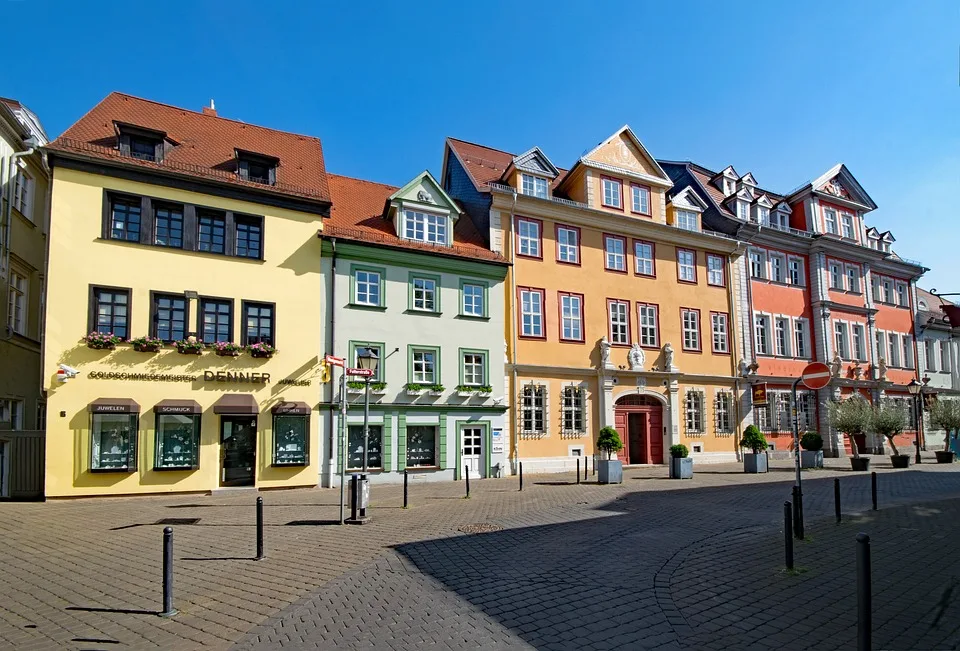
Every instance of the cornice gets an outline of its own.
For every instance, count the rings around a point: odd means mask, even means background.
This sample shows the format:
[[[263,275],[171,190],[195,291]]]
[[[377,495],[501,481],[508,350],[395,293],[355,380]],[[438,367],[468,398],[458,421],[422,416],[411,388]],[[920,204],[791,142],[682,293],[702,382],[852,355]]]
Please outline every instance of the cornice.
[[[728,383],[737,380],[739,376],[686,373],[681,371],[670,372],[646,370],[614,369],[598,369],[594,367],[578,367],[543,365],[524,364],[506,364],[507,371],[514,370],[527,373],[575,375],[593,377],[612,377],[620,375],[635,377],[642,377],[655,380],[692,380],[702,382],[721,382]]]
[[[643,181],[652,185],[667,189],[673,187],[673,182],[667,179],[642,173],[632,170],[599,162],[595,160],[584,158],[580,158],[578,162],[586,167],[609,172],[629,178]]]

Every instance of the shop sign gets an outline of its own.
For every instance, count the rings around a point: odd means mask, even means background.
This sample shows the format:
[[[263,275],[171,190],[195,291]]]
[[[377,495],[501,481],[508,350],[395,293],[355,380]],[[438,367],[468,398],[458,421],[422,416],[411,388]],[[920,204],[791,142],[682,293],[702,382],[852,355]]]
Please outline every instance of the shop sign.
[[[765,406],[768,404],[767,389],[767,383],[752,384],[752,404],[758,406]]]
[[[203,371],[203,376],[183,374],[141,373],[110,371],[88,371],[87,379],[104,380],[138,381],[162,383],[175,382],[192,382],[201,380],[208,382],[267,384],[271,382],[271,374],[259,372]],[[312,381],[308,379],[292,378],[285,378],[278,381],[280,385],[295,386],[312,386]]]
[[[194,408],[190,406],[163,406],[155,408],[155,414],[194,414]]]
[[[243,373],[245,372],[204,371],[203,380],[206,382],[226,382],[249,383],[263,383],[265,384],[270,382],[270,374],[253,372]]]
[[[128,406],[121,405],[96,404],[92,406],[92,413],[127,413],[130,411]]]
[[[502,429],[496,428],[492,430],[492,437],[491,454],[504,454],[504,444],[503,440]]]
[[[191,382],[199,378],[192,375],[165,374],[147,373],[134,373],[107,371],[90,371],[87,376],[89,379],[108,380],[137,381],[160,382]]]

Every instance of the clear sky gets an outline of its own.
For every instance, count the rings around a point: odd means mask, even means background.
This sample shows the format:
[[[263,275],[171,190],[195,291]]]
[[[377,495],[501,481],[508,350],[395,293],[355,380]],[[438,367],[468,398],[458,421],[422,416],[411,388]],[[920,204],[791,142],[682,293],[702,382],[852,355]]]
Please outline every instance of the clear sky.
[[[6,30],[7,61],[0,78],[0,94],[17,98],[37,112],[52,137],[57,135],[113,89],[196,110],[214,98],[220,115],[322,138],[328,171],[400,185],[425,168],[439,174],[444,137],[452,136],[519,153],[537,144],[559,167],[565,165],[627,122],[656,158],[693,160],[717,170],[732,163],[741,174],[751,170],[762,187],[785,193],[844,161],[879,206],[867,223],[894,233],[898,253],[923,262],[932,269],[920,284],[943,291],[960,291],[957,261],[960,256],[960,77],[958,49],[960,5],[957,1],[675,2],[272,2],[99,2],[0,0],[0,12],[20,27]]]

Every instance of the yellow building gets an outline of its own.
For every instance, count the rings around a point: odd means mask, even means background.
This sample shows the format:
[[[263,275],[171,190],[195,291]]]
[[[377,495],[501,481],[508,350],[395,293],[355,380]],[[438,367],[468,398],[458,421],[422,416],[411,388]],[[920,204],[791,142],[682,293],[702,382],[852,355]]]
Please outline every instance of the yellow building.
[[[576,457],[593,454],[597,434],[604,425],[617,428],[625,446],[619,457],[628,464],[663,464],[671,444],[683,443],[702,461],[735,460],[739,419],[737,408],[739,352],[734,288],[741,280],[732,261],[744,252],[738,240],[702,231],[700,215],[706,207],[690,187],[676,187],[628,127],[624,127],[577,160],[569,171],[556,168],[537,147],[519,156],[448,138],[443,171],[443,187],[460,201],[477,224],[489,233],[491,247],[514,264],[507,276],[508,377],[513,399],[511,459],[524,462],[524,469],[550,471],[573,467]]]
[[[220,118],[212,107],[196,112],[113,93],[46,148],[52,168],[51,219],[43,382],[48,395],[46,497],[212,490],[229,486],[283,487],[316,485],[319,471],[318,404],[322,371],[320,241],[316,236],[330,205],[320,140]]]

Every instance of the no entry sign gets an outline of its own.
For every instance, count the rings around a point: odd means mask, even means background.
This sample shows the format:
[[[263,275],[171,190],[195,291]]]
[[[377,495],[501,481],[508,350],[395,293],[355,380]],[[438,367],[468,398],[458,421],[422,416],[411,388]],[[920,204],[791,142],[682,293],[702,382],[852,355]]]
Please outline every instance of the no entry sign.
[[[823,388],[829,384],[831,377],[831,373],[829,367],[825,364],[819,362],[815,362],[806,366],[801,376],[801,381],[807,389],[815,390]]]

